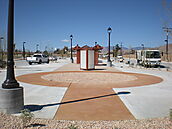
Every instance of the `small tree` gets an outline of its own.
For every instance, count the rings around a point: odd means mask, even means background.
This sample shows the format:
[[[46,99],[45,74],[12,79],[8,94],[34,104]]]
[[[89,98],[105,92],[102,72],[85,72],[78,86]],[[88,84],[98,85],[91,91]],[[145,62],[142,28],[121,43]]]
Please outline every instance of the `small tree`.
[[[135,54],[135,50],[133,49],[132,48],[130,53],[132,54]]]
[[[45,55],[49,55],[48,51],[46,50],[42,53]]]
[[[113,52],[114,52],[114,56],[117,57],[119,49],[120,50],[121,49],[117,43],[115,47],[115,48]]]
[[[68,50],[69,50],[67,46],[64,46],[63,50],[65,55],[66,53],[67,55]]]
[[[60,54],[60,49],[58,48],[53,52],[56,54]]]

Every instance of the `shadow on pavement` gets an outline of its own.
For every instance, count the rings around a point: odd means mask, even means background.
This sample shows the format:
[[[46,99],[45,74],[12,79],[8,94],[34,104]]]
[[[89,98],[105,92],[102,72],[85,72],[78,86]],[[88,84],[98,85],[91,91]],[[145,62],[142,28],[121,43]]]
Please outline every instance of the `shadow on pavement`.
[[[107,69],[102,69],[98,68],[100,69],[96,68],[94,69],[89,69],[85,71],[98,71],[105,70]]]
[[[105,95],[93,97],[81,99],[68,101],[64,102],[51,104],[39,105],[26,105],[25,104],[24,109],[27,109],[31,111],[31,112],[41,110],[42,108],[51,106],[60,105],[66,104],[79,102],[84,101],[96,99],[101,98],[112,96],[121,95],[129,94],[132,92],[122,91],[124,92],[120,92],[112,94]]]
[[[31,124],[26,127],[45,127],[47,125],[43,124],[35,123],[33,124]]]

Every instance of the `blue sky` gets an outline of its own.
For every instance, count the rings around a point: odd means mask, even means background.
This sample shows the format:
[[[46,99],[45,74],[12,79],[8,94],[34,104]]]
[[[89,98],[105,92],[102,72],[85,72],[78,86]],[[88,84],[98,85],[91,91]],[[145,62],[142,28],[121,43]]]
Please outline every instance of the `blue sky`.
[[[47,45],[48,49],[61,48],[64,46],[70,46],[69,40],[71,33],[73,36],[73,43],[74,45],[78,44],[82,46],[86,44],[90,46],[94,46],[94,42],[98,42],[101,46],[107,46],[108,39],[107,30],[108,26],[112,28],[111,41],[111,45],[115,45],[121,41],[125,47],[136,47],[144,44],[149,47],[164,45],[165,34],[162,29],[168,18],[164,15],[165,11],[162,6],[162,0],[15,0],[15,42],[18,49],[22,49],[22,42],[26,41],[25,48],[34,51],[36,48],[36,44],[39,44],[39,49],[44,50]],[[8,0],[0,0],[0,35],[2,36],[6,35],[7,18]]]

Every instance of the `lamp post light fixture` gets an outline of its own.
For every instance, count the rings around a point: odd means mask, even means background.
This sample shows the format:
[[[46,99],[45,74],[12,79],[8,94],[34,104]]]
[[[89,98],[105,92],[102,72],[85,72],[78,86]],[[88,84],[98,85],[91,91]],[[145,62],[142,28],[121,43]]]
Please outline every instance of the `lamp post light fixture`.
[[[142,48],[143,51],[144,49],[144,44],[141,44]]]
[[[71,45],[71,63],[73,63],[73,59],[72,48],[72,43],[73,35],[70,35]]]
[[[14,0],[9,0],[8,17],[8,25],[7,42],[7,65],[6,80],[3,82],[2,87],[1,89],[0,87],[0,112],[9,113],[16,113],[21,111],[24,107],[23,89],[24,88],[20,87],[18,82],[16,81],[14,71],[14,61],[13,57],[14,39]]]
[[[0,47],[2,47],[2,41],[4,38],[5,37],[0,37]]]
[[[27,42],[23,42],[23,59],[25,60],[25,47],[24,44]]]
[[[38,50],[39,44],[36,44],[36,53],[38,53]]]
[[[95,42],[95,47],[97,44],[97,42]]]
[[[112,31],[113,30],[109,27],[107,30],[108,34],[108,53],[107,66],[110,67],[112,66],[112,63],[110,59],[110,35]]]
[[[3,40],[4,39],[4,37],[0,37],[0,40]],[[0,45],[2,45],[1,43]],[[1,42],[2,43],[2,42]],[[1,46],[0,47],[1,47]]]

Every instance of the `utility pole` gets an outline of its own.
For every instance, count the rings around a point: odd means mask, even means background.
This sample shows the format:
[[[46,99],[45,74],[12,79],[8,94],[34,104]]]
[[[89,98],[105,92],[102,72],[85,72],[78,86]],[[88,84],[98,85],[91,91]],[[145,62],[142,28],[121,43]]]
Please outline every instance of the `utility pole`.
[[[168,35],[169,37],[169,32],[171,32],[172,30],[172,28],[164,27],[163,28],[163,29],[166,33],[166,41],[165,39],[166,45],[166,60],[169,61],[168,58],[168,45],[169,41],[167,40],[169,40]]]

